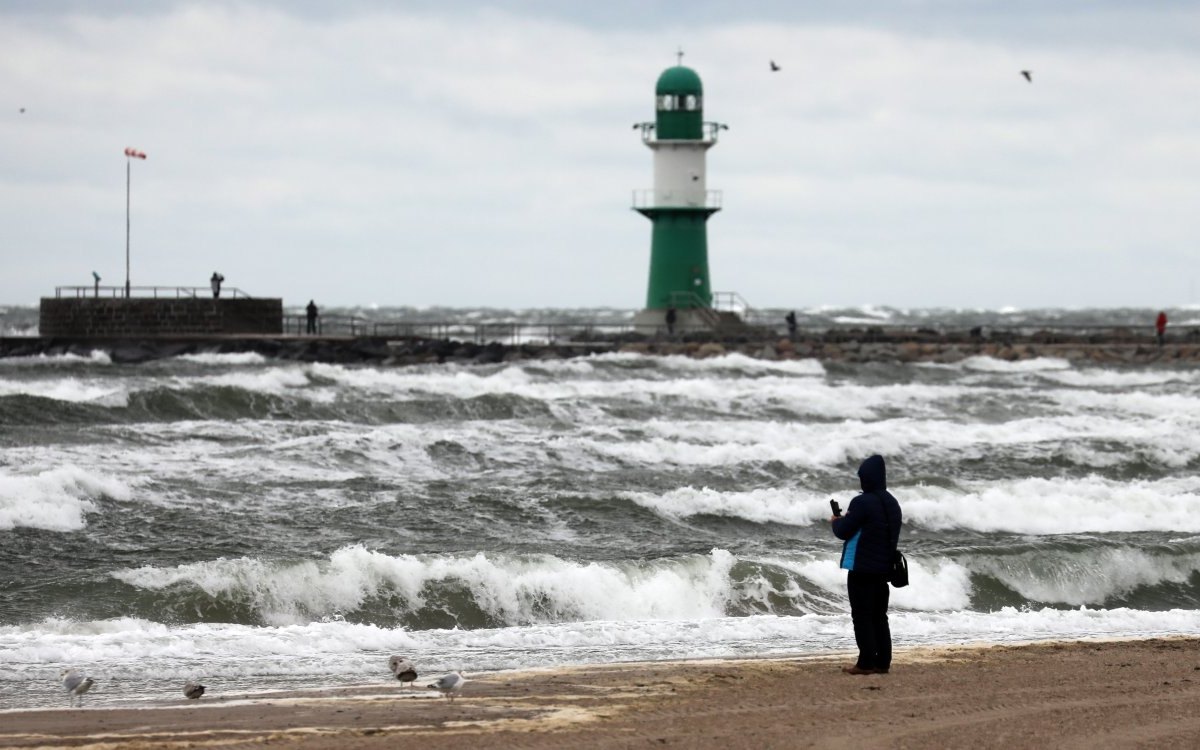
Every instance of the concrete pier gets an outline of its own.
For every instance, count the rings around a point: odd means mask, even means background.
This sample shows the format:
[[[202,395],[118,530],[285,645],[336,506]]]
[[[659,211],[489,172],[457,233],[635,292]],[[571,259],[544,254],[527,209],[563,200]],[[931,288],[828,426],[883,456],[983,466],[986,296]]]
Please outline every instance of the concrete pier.
[[[240,297],[210,298],[187,296],[168,298],[138,297],[45,297],[40,300],[39,332],[45,337],[97,338],[104,337],[148,337],[190,335],[282,334],[282,301],[278,298],[260,298]]]

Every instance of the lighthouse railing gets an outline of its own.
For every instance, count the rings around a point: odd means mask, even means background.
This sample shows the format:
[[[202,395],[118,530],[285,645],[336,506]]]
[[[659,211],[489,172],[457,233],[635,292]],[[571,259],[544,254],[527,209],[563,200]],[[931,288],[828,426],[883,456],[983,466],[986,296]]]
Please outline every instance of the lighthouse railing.
[[[719,292],[713,291],[713,307],[719,310],[732,312],[742,315],[748,307],[743,298],[737,292]]]
[[[707,326],[715,330],[720,324],[720,316],[717,310],[713,307],[704,298],[692,291],[671,291],[669,295],[669,302],[672,307],[680,309],[685,309],[698,315]]]
[[[762,317],[761,313],[751,306],[748,301],[737,292],[719,292],[713,291],[713,307],[719,311],[727,311],[736,313],[747,322],[757,323]]]
[[[650,188],[633,190],[632,209],[670,209],[674,208],[718,210],[722,207],[723,194],[721,190],[709,190],[679,191]]]

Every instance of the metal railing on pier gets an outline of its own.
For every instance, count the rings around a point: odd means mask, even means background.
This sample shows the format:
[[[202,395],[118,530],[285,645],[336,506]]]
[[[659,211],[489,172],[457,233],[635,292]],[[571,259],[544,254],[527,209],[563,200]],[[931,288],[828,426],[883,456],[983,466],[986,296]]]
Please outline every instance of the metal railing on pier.
[[[381,321],[374,324],[375,335],[390,338],[426,338],[455,340],[479,344],[500,343],[511,345],[540,344],[593,343],[617,338],[634,333],[633,325],[581,323],[474,323],[452,322],[408,322],[402,323]]]
[[[504,322],[476,323],[456,321],[372,321],[360,316],[322,315],[314,320],[314,332],[309,334],[307,315],[285,315],[283,319],[283,334],[290,335],[372,337],[388,339],[427,339],[452,340],[479,344],[500,343],[508,345],[582,343],[609,340],[636,332],[633,325],[580,323],[514,323]]]
[[[173,286],[130,286],[128,296],[142,298],[203,298],[213,296],[211,286],[195,287]],[[55,298],[127,298],[125,286],[110,286],[92,285],[90,286],[60,286],[55,288]],[[220,295],[227,298],[252,298],[250,295],[237,288],[223,287]]]
[[[759,322],[732,335],[720,336],[711,331],[685,331],[668,337],[667,327],[609,323],[473,323],[450,321],[397,322],[359,319],[342,321],[339,328],[318,328],[325,336],[336,330],[350,336],[351,330],[367,332],[353,334],[389,339],[440,339],[483,344],[496,342],[510,345],[531,344],[577,344],[656,339],[737,340],[772,342],[788,337],[786,321]],[[997,343],[1016,342],[1054,344],[1149,344],[1155,341],[1154,327],[1132,326],[1029,326],[936,329],[913,325],[868,326],[839,324],[817,325],[799,325],[792,339],[831,342],[846,341],[899,343],[908,341],[954,343]],[[1200,329],[1178,330],[1167,332],[1166,342],[1200,342]],[[302,325],[304,316],[296,316]]]
[[[307,315],[284,315],[283,320],[283,333],[287,335],[301,335],[310,334],[320,336],[348,336],[355,337],[375,335],[370,321],[360,316],[326,315],[318,315],[313,322],[313,331],[309,330]]]

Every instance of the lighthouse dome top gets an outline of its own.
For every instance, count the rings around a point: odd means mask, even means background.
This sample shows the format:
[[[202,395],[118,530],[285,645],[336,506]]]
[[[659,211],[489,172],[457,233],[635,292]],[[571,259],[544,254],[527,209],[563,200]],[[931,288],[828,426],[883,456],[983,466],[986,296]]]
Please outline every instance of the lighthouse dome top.
[[[693,69],[680,65],[665,69],[660,75],[656,84],[656,95],[671,94],[689,94],[702,95],[703,89],[699,75]]]

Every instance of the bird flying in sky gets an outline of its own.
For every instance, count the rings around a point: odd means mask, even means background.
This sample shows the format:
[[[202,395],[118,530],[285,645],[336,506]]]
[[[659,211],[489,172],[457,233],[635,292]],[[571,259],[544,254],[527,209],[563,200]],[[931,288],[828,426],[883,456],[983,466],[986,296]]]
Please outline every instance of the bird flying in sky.
[[[772,59],[770,62],[770,70],[775,73],[781,69],[779,65]]]
[[[1021,74],[1028,82],[1032,82],[1032,76],[1031,71],[1027,70],[1021,70]]]

